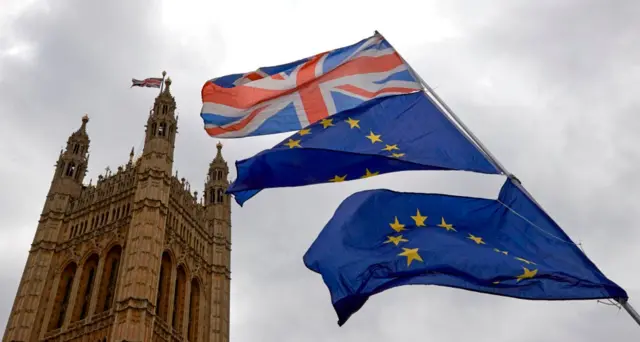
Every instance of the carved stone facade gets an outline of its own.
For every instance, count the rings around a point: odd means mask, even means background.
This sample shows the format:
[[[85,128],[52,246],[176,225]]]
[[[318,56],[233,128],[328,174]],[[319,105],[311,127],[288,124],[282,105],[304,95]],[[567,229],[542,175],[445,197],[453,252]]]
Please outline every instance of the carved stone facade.
[[[221,154],[222,144],[217,144],[217,153],[208,170],[203,194],[199,197],[185,179],[172,174],[174,149],[177,130],[176,103],[170,92],[171,79],[167,79],[165,88],[156,99],[146,125],[144,150],[136,161],[132,150],[127,164],[100,176],[96,184],[83,184],[89,161],[88,116],[83,116],[81,127],[69,137],[65,151],[61,151],[2,341],[196,341],[229,342],[230,253],[231,243],[230,200],[223,190],[227,187],[228,166]]]

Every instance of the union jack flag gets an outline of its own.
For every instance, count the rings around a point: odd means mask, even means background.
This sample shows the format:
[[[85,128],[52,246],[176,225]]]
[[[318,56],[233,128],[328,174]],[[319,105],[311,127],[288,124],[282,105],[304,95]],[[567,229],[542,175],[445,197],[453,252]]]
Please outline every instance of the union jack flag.
[[[131,87],[137,86],[138,87],[143,87],[160,88],[163,81],[163,78],[147,78],[143,80],[139,80],[134,78],[133,80],[132,78],[132,83]]]
[[[379,97],[411,93],[422,90],[421,86],[402,59],[389,43],[381,35],[377,34],[352,45],[321,53],[317,55],[282,65],[260,68],[255,71],[242,74],[234,74],[212,79],[206,82],[202,89],[202,99],[203,103],[201,114],[206,132],[212,137],[235,138],[272,134],[298,130],[334,114],[356,107],[369,100]]]

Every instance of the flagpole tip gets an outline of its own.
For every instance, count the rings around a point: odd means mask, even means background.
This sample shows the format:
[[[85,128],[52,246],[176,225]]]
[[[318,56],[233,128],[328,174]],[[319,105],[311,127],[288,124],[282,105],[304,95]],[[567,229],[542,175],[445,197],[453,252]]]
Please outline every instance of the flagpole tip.
[[[163,77],[167,76],[166,75],[166,71],[163,71],[162,74]]]

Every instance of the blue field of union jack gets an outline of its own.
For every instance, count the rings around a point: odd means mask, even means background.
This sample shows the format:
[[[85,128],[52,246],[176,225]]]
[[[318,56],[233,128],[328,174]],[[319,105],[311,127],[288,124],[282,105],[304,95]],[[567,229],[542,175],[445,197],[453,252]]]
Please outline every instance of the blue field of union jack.
[[[224,76],[207,81],[202,88],[202,98],[203,104],[201,114],[206,132],[211,136],[223,138],[236,138],[280,133],[298,130],[336,113],[356,107],[369,100],[385,96],[412,93],[423,89],[400,56],[383,37],[376,34],[355,44],[322,53],[290,63],[269,67],[264,67],[252,72]]]

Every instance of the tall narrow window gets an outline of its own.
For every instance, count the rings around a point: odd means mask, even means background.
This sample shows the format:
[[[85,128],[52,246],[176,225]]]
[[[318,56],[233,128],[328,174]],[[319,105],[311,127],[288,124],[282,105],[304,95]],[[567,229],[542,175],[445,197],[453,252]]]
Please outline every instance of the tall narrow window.
[[[77,267],[76,263],[71,263],[65,267],[65,268],[61,275],[55,297],[53,303],[53,307],[52,314],[49,319],[49,330],[53,330],[62,327],[65,319],[74,279]]]
[[[168,321],[168,316],[170,293],[171,274],[172,266],[172,261],[169,253],[165,251],[162,256],[161,263],[160,274],[158,282],[158,291],[156,303],[156,314],[162,319],[166,322]]]
[[[67,165],[66,176],[72,177],[75,171],[76,167],[74,163],[72,162]]]
[[[174,301],[174,308],[172,320],[173,328],[179,332],[182,332],[184,317],[185,302],[186,278],[186,273],[183,267],[179,266],[177,270],[176,284],[175,288]]]
[[[118,277],[118,272],[121,258],[122,248],[119,246],[114,246],[108,253],[105,260],[100,287],[99,295],[96,310],[96,312],[102,312],[111,309],[115,295],[116,286]]]
[[[197,341],[199,325],[199,319],[200,297],[200,286],[198,281],[195,277],[191,282],[191,288],[190,303],[189,314],[188,329],[187,333],[188,341],[193,342]]]
[[[82,268],[80,282],[73,311],[72,321],[75,321],[83,319],[87,316],[93,290],[94,280],[99,258],[97,254],[94,254],[90,257],[89,257]]]
[[[218,192],[217,201],[219,203],[223,203],[224,197],[224,190],[222,189],[218,189],[217,192]]]
[[[84,171],[83,170],[83,165],[81,165],[76,169],[78,169],[76,173],[75,174],[75,178],[76,180],[80,180],[83,175]]]

